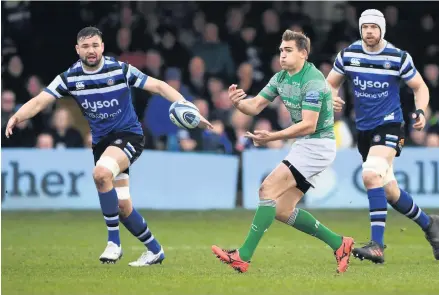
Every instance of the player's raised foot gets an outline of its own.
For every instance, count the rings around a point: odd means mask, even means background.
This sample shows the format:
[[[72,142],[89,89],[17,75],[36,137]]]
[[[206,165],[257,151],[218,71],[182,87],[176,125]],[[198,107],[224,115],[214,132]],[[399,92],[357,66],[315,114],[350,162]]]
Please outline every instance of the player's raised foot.
[[[157,264],[162,264],[162,263],[165,258],[164,251],[162,247],[159,252],[156,254],[152,253],[154,252],[148,251],[144,252],[136,261],[132,262],[129,263],[129,266],[136,267],[143,267],[152,265]]]
[[[115,264],[118,260],[122,258],[123,254],[122,249],[122,247],[110,241],[107,244],[107,246],[102,254],[99,258],[99,259],[102,263]]]
[[[360,248],[354,248],[352,252],[355,258],[359,258],[360,260],[364,260],[364,259],[372,261],[373,263],[380,264],[384,263],[384,248],[374,241],[371,241],[366,245]]]
[[[430,215],[430,223],[425,233],[426,238],[429,242],[433,250],[433,253],[436,260],[439,260],[439,216],[437,215]]]
[[[240,257],[239,254],[238,250],[226,250],[214,245],[212,247],[213,254],[214,253],[219,260],[227,264],[237,271],[241,273],[247,272],[250,262],[243,261]]]
[[[334,253],[337,263],[337,273],[341,273],[345,272],[348,268],[350,260],[350,257],[354,248],[354,242],[353,238],[349,237],[343,237],[342,244],[339,249],[337,249]]]

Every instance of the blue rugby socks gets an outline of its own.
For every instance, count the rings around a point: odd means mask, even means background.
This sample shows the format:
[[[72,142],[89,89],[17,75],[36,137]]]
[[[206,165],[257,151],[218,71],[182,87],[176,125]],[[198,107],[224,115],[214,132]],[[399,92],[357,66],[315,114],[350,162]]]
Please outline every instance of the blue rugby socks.
[[[159,243],[152,234],[144,218],[133,208],[133,210],[129,216],[125,218],[121,218],[121,221],[128,230],[146,246],[149,250],[155,254],[159,253],[161,249],[161,245]]]
[[[400,196],[398,201],[393,204],[389,202],[392,207],[399,212],[412,220],[418,224],[424,231],[427,229],[430,222],[430,217],[417,206],[414,202],[412,197],[404,190],[400,189]]]
[[[387,213],[387,200],[385,194],[384,187],[369,189],[367,193],[369,201],[369,205],[371,228],[371,240],[376,242],[383,247],[384,245],[384,233],[386,221]]]
[[[107,226],[108,232],[108,240],[120,246],[119,225],[119,214],[118,199],[117,194],[114,188],[109,191],[104,193],[98,192],[102,212]]]

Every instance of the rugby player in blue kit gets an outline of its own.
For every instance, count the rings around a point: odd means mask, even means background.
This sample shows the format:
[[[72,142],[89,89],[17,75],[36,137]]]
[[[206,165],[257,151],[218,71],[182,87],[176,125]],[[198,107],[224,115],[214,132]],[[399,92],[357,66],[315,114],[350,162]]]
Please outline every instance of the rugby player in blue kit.
[[[356,127],[358,131],[358,148],[363,160],[363,181],[368,194],[371,228],[371,241],[363,247],[353,249],[353,255],[358,258],[370,260],[375,263],[384,263],[384,234],[387,212],[387,202],[397,211],[416,222],[422,229],[433,250],[434,256],[439,261],[439,215],[428,215],[418,207],[409,193],[399,188],[393,172],[393,161],[395,157],[399,157],[404,143],[404,122],[400,99],[400,83],[401,79],[414,91],[416,110],[412,118],[416,121],[413,126],[417,130],[423,129],[426,121],[424,115],[429,103],[429,91],[421,76],[416,69],[412,58],[408,52],[397,48],[384,39],[386,27],[384,15],[379,11],[372,8],[363,12],[359,20],[359,27],[361,39],[339,52],[327,80],[332,88],[335,111],[341,111],[344,102],[339,98],[337,93],[345,78],[351,83],[354,92]]]
[[[119,221],[123,224],[126,228],[146,246],[146,250],[137,261],[129,263],[130,266],[138,267],[161,263],[165,257],[163,249],[150,230],[145,220],[133,207],[129,190],[129,168],[138,158],[144,149],[145,141],[141,125],[136,115],[132,102],[130,88],[135,87],[159,94],[172,102],[185,100],[181,94],[165,82],[147,76],[136,68],[126,63],[118,61],[110,57],[103,56],[104,46],[100,30],[94,27],[87,27],[78,32],[76,50],[80,58],[66,71],[58,75],[48,87],[21,107],[10,119],[7,125],[6,134],[8,138],[13,132],[13,128],[19,123],[33,117],[57,99],[66,96],[70,96],[74,98],[88,122],[91,130],[95,165],[93,176],[97,188],[102,212],[107,226],[108,234],[107,246],[99,259],[103,263],[114,263],[122,257],[122,250],[119,233]],[[205,118],[201,117],[199,128],[213,128]]]

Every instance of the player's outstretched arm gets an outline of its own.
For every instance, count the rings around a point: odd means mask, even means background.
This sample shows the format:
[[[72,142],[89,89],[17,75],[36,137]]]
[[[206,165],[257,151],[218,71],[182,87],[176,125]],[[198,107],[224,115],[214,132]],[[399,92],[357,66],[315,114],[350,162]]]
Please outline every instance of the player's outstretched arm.
[[[332,95],[333,105],[334,111],[339,112],[341,111],[345,102],[338,96],[339,90],[344,81],[345,77],[341,74],[333,69],[334,70],[331,70],[326,79],[331,89]]]
[[[13,134],[13,128],[18,124],[23,121],[24,121],[33,117],[52,103],[57,99],[54,96],[45,91],[43,91],[38,95],[30,100],[21,107],[9,120],[6,129],[6,137],[9,138],[9,136]]]
[[[146,81],[144,85],[143,89],[160,95],[168,100],[172,102],[180,101],[185,99],[180,93],[164,81],[157,79],[154,78],[149,76]]]
[[[160,95],[165,98],[171,102],[181,101],[186,99],[181,94],[167,83],[161,80],[150,77],[148,77],[143,87],[143,89]],[[199,128],[206,128],[213,129],[213,126],[207,119],[200,115],[200,121]]]
[[[258,95],[255,97],[247,99],[243,99],[248,95],[241,89],[237,89],[237,85],[235,84],[230,86],[228,91],[229,97],[235,107],[243,113],[250,116],[254,116],[258,115],[261,111],[267,107],[270,101],[260,95]]]

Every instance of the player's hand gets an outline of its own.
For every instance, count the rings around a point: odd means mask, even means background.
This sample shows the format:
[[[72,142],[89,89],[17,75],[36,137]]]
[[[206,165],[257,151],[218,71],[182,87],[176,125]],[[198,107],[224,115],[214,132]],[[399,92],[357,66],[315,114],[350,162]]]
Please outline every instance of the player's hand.
[[[333,97],[333,107],[335,112],[341,112],[344,104],[346,103],[339,97],[337,96],[335,97]]]
[[[229,88],[228,90],[229,98],[235,106],[243,99],[248,95],[241,89],[237,89],[237,85],[236,84],[232,84]]]
[[[213,129],[213,126],[207,119],[200,115],[200,122],[198,126],[200,128],[207,129],[205,128],[209,129]]]
[[[250,138],[253,140],[255,146],[265,145],[267,143],[271,141],[272,141],[271,132],[264,130],[256,130],[255,129],[254,134],[250,132],[246,132],[245,137]]]
[[[426,124],[426,120],[423,114],[412,113],[412,118],[417,121],[413,124],[413,128],[414,128],[419,131],[423,130]]]
[[[18,124],[18,118],[16,116],[12,116],[9,120],[7,124],[6,130],[5,134],[8,139],[13,133],[12,131],[14,127]]]

